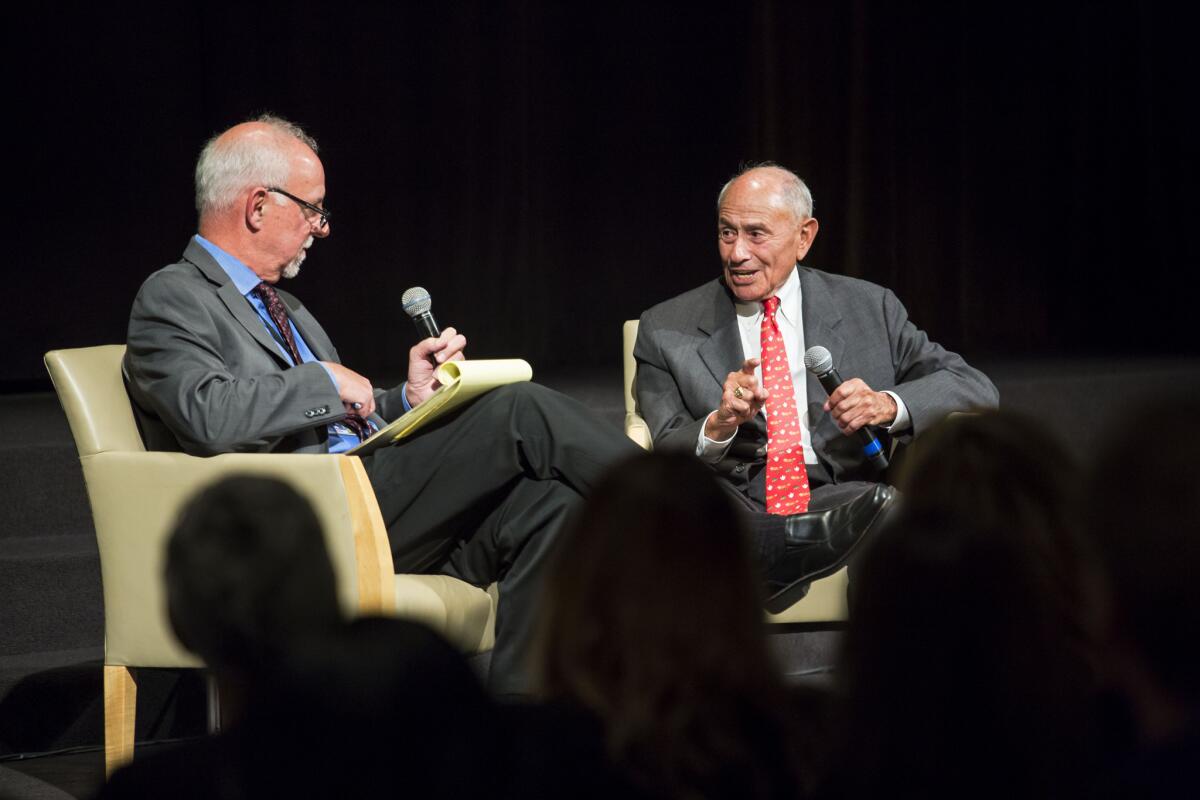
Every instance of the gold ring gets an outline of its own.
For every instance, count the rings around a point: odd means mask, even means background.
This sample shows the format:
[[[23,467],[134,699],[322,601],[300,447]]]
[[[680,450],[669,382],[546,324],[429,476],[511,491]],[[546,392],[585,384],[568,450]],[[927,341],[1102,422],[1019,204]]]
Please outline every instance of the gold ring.
[[[735,389],[733,393],[738,400],[743,399],[744,395],[743,390],[742,392],[742,387],[738,386]]]

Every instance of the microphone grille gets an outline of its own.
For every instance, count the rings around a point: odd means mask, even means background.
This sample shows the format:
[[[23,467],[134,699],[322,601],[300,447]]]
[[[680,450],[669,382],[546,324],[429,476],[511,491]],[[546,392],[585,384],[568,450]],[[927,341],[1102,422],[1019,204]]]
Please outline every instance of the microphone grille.
[[[804,358],[804,364],[806,369],[811,372],[818,375],[829,372],[833,366],[832,356],[828,349],[820,345],[816,345],[807,349]]]
[[[420,286],[408,288],[402,295],[402,307],[406,314],[414,318],[429,312],[432,304],[431,297],[428,291]]]

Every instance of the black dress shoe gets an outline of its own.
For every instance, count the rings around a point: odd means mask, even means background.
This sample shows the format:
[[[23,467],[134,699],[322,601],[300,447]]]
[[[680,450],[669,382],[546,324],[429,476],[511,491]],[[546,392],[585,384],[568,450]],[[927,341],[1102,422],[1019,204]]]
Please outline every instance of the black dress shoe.
[[[869,489],[854,500],[826,510],[792,515],[784,519],[786,546],[785,553],[769,568],[766,578],[766,611],[778,614],[805,596],[812,581],[831,574],[841,567],[870,530],[882,520],[893,506],[898,494],[892,487],[880,484]]]

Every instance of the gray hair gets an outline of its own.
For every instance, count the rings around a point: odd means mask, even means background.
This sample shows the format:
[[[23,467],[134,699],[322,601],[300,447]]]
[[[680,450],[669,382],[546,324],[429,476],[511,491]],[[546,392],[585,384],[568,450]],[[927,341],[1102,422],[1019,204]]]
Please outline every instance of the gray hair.
[[[772,161],[762,162],[742,165],[737,173],[727,181],[719,193],[717,204],[719,210],[731,185],[738,179],[751,171],[758,169],[772,169],[782,173],[784,177],[781,186],[781,192],[784,202],[792,212],[796,220],[800,221],[813,216],[814,208],[813,196],[804,181],[792,171]]]
[[[290,160],[287,153],[287,146],[291,140],[298,140],[317,153],[318,143],[296,124],[271,114],[264,114],[249,121],[267,125],[274,135],[268,138],[244,137],[225,142],[220,141],[222,134],[217,134],[208,140],[201,152],[195,170],[195,198],[197,211],[201,217],[231,207],[241,192],[249,186],[284,186],[290,177]]]

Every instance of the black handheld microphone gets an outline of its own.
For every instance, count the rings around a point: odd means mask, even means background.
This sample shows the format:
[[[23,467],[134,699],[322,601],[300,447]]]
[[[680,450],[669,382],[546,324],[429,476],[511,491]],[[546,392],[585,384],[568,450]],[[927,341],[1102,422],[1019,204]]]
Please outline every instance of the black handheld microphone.
[[[431,297],[428,291],[421,287],[413,287],[406,290],[402,296],[402,308],[412,319],[418,331],[422,338],[437,338],[440,334],[440,329],[430,311],[431,307]]]
[[[804,362],[806,369],[814,374],[828,394],[832,394],[834,390],[844,382],[833,364],[832,357],[828,349],[820,345],[809,348],[805,353]],[[863,444],[863,453],[879,471],[888,468],[888,460],[881,443],[868,427],[864,426],[856,432]]]

